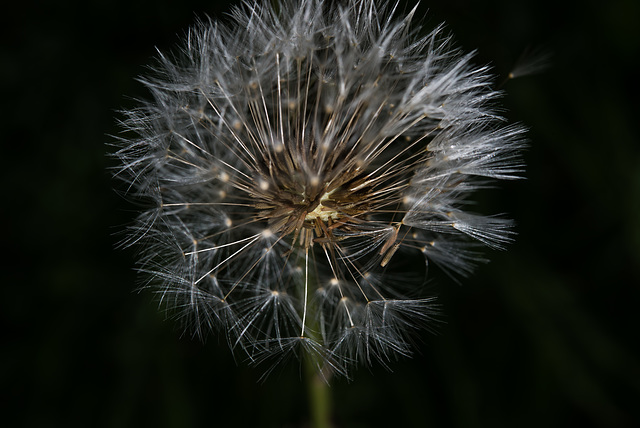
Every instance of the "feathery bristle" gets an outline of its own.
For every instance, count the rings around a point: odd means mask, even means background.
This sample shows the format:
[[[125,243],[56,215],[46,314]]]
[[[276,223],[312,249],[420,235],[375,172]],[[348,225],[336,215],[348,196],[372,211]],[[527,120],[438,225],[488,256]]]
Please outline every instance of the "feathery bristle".
[[[415,328],[430,327],[436,310],[432,298],[419,298],[419,282],[410,283],[396,268],[425,258],[452,272],[467,276],[474,262],[482,260],[473,249],[474,240],[498,249],[511,240],[510,221],[466,212],[463,202],[489,179],[516,179],[523,168],[517,154],[523,143],[521,126],[505,126],[490,106],[496,96],[487,67],[473,67],[470,55],[460,55],[440,28],[423,38],[412,22],[415,9],[404,19],[395,18],[386,5],[369,0],[347,0],[336,5],[320,0],[284,0],[278,13],[267,5],[248,2],[234,12],[232,25],[204,21],[191,29],[177,58],[161,55],[153,77],[141,79],[154,97],[137,109],[125,113],[124,127],[135,137],[123,137],[118,155],[121,162],[120,175],[128,184],[131,195],[153,201],[154,207],[142,213],[130,236],[141,243],[141,268],[169,306],[177,308],[194,331],[202,335],[213,329],[227,336],[230,346],[245,350],[253,361],[280,360],[290,353],[311,352],[335,372],[345,374],[351,364],[383,361],[411,353],[410,336]]]

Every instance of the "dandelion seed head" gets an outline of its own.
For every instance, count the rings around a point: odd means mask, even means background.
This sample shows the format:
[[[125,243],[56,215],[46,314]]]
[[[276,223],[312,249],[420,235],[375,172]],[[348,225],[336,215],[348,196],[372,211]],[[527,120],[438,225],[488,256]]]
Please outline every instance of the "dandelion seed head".
[[[488,68],[473,66],[471,56],[458,52],[440,26],[424,37],[412,11],[406,16],[395,16],[391,6],[374,0],[348,0],[338,3],[319,0],[284,0],[277,11],[267,4],[248,2],[233,11],[233,23],[201,22],[190,30],[185,44],[176,56],[161,55],[152,76],[141,79],[153,96],[138,108],[123,113],[126,135],[120,140],[118,176],[124,179],[131,195],[151,201],[156,205],[140,214],[130,240],[141,243],[140,266],[167,305],[172,306],[198,335],[214,330],[255,363],[285,361],[289,355],[313,354],[324,367],[344,376],[354,364],[386,363],[398,355],[411,355],[410,337],[417,328],[431,328],[437,311],[432,298],[420,297],[422,278],[415,282],[411,273],[432,262],[453,275],[466,276],[482,258],[475,246],[502,248],[513,238],[509,220],[465,211],[472,193],[490,180],[517,178],[523,169],[518,154],[523,144],[522,127],[505,124],[492,107],[497,97]]]

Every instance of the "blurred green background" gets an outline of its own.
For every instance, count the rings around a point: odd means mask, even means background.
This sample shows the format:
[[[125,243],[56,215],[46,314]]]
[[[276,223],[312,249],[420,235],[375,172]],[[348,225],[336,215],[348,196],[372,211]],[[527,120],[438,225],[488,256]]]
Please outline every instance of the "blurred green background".
[[[505,212],[518,221],[519,237],[507,252],[490,252],[491,262],[460,285],[435,272],[429,289],[440,296],[445,317],[437,335],[425,333],[419,340],[415,357],[391,364],[393,373],[379,367],[355,371],[353,382],[339,381],[333,385],[336,427],[411,426],[446,427],[631,427],[640,425],[640,347],[638,339],[640,294],[640,153],[638,126],[640,3],[634,0],[569,2],[542,0],[475,2],[458,0],[421,3],[419,13],[430,27],[444,20],[464,50],[478,49],[477,64],[489,63],[504,77],[526,47],[540,47],[552,53],[551,67],[543,74],[512,81],[505,86],[506,117],[530,127],[526,181],[512,182],[484,196],[483,204],[489,212]],[[305,426],[307,412],[298,366],[292,364],[260,383],[261,371],[234,360],[224,341],[211,338],[204,344],[181,334],[179,327],[159,311],[150,293],[135,293],[134,253],[114,250],[118,231],[135,216],[135,207],[113,193],[106,154],[116,129],[116,110],[136,105],[132,98],[147,96],[136,80],[158,49],[169,51],[196,17],[208,15],[224,19],[230,5],[212,1],[110,1],[86,2],[15,2],[4,12],[0,56],[2,107],[2,256],[0,313],[4,334],[0,363],[4,427],[170,427]]]

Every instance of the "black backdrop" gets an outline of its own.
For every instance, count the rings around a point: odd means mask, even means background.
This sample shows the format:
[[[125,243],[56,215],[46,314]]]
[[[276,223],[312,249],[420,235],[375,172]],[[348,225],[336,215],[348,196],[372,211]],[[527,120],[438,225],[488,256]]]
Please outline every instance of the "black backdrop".
[[[353,382],[339,381],[332,386],[337,427],[404,426],[455,427],[630,427],[639,422],[640,371],[637,327],[640,277],[640,152],[637,122],[639,31],[640,6],[635,0],[566,2],[543,0],[422,2],[419,15],[425,15],[427,27],[445,21],[464,50],[478,49],[477,63],[491,63],[503,76],[527,46],[540,46],[553,54],[550,70],[506,84],[508,118],[530,126],[527,180],[509,183],[484,198],[489,211],[506,212],[518,221],[518,240],[505,252],[488,254],[493,260],[460,286],[436,272],[431,283],[446,313],[437,335],[423,334],[415,357],[392,364],[393,373],[379,367],[355,371]],[[109,1],[85,2],[14,2],[4,10],[0,56],[2,118],[2,257],[0,306],[4,335],[0,362],[3,426],[128,427],[305,426],[306,406],[295,363],[258,384],[262,371],[236,362],[224,342],[211,337],[205,344],[182,335],[177,325],[158,311],[150,293],[134,294],[133,251],[114,251],[115,233],[134,217],[134,207],[115,195],[107,168],[108,135],[116,133],[115,110],[136,105],[129,97],[146,96],[135,79],[150,61],[156,47],[168,51],[197,16],[223,17],[230,5],[210,1]]]

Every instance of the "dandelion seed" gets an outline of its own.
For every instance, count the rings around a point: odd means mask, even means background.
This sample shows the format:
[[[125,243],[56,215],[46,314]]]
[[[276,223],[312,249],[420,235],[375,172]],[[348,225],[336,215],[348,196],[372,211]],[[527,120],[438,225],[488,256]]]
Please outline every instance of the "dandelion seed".
[[[410,289],[406,263],[418,259],[437,264],[450,273],[469,275],[473,264],[482,260],[475,250],[477,242],[498,249],[512,239],[508,220],[465,212],[467,197],[491,179],[516,179],[522,168],[517,154],[523,143],[521,126],[506,126],[490,105],[497,96],[488,68],[472,66],[471,55],[460,55],[440,26],[424,38],[414,20],[415,8],[406,17],[396,18],[388,6],[371,0],[348,0],[338,3],[319,0],[285,0],[277,12],[267,5],[247,3],[234,11],[232,25],[204,21],[190,30],[185,44],[176,58],[161,55],[153,77],[142,79],[154,98],[125,114],[124,127],[132,137],[121,138],[119,175],[127,182],[131,195],[152,201],[155,206],[140,214],[131,239],[141,243],[140,267],[168,305],[177,309],[198,335],[213,329],[227,337],[230,346],[243,350],[256,363],[312,353],[319,369],[344,374],[355,364],[386,363],[397,355],[411,355],[410,336],[416,328],[430,327],[436,313],[432,297],[419,297],[419,283]]]

